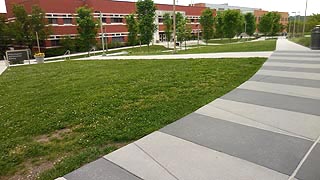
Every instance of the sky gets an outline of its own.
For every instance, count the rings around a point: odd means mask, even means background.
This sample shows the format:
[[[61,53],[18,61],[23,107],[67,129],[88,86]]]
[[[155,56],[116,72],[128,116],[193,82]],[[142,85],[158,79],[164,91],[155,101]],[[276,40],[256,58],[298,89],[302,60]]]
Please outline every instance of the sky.
[[[273,11],[278,11],[289,12],[291,16],[295,14],[291,12],[300,12],[301,16],[305,14],[305,10],[306,0],[182,0],[178,0],[177,4],[182,5],[187,5],[191,3],[191,1],[195,3],[209,3],[220,4],[227,3],[232,6],[242,6],[247,7],[260,8],[264,10]],[[307,15],[311,15],[312,13],[319,14],[320,14],[320,0],[308,0],[308,4]],[[154,0],[155,3],[168,4],[172,4],[174,0]],[[136,1],[134,0],[127,0],[130,1]]]
[[[0,0],[0,13],[6,13],[6,11],[5,0]]]

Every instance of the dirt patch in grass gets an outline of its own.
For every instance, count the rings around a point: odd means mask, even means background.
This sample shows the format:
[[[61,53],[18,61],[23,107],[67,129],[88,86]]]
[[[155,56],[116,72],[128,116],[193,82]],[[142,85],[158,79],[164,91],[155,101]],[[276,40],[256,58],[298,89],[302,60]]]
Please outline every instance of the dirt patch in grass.
[[[72,131],[72,129],[68,128],[64,128],[66,129],[61,129],[53,132],[52,134],[48,135],[42,135],[35,138],[35,141],[41,143],[45,143],[49,142],[53,139],[61,139],[59,140],[63,139],[63,137],[67,134],[71,133]]]

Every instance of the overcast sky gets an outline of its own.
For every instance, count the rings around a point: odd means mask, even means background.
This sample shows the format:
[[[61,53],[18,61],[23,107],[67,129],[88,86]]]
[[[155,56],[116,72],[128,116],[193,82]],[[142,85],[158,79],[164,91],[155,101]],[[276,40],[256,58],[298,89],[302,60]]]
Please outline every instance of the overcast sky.
[[[288,12],[292,15],[291,11],[292,12],[300,12],[301,15],[304,15],[305,5],[305,0],[213,0],[215,1],[209,0],[193,0],[194,3],[214,3],[216,4],[229,3],[229,5],[238,6],[252,7],[257,8],[261,8],[265,10],[274,11],[283,11]],[[320,14],[320,0],[308,0],[308,10],[307,14],[309,15],[313,13],[318,14]],[[6,8],[5,5],[5,0],[0,0],[0,13],[4,13]],[[153,0],[157,3],[168,4],[172,4],[173,0]],[[187,5],[191,3],[191,0],[178,0],[178,4],[181,5]],[[129,1],[137,1],[135,0],[126,0]]]

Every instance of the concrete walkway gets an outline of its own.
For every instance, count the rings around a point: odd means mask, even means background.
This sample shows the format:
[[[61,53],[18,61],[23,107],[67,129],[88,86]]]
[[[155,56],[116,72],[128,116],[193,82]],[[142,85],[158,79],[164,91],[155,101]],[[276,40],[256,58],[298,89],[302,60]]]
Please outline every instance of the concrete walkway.
[[[7,68],[7,66],[4,60],[0,60],[0,76]]]
[[[281,39],[277,42],[279,46],[277,49],[258,72],[249,80],[231,92],[217,99],[193,113],[143,138],[74,171],[58,179],[77,180],[100,180],[104,179],[113,180],[209,180],[286,180],[290,179],[309,180],[320,180],[320,147],[319,143],[320,125],[320,52],[307,50],[295,46],[285,39]]]
[[[238,52],[218,53],[213,53],[193,54],[183,54],[165,55],[161,55],[131,56],[93,56],[80,59],[78,60],[126,60],[124,59],[131,60],[140,60],[155,59],[159,60],[160,59],[192,59],[213,58],[240,58],[259,57],[268,58],[274,52],[270,51],[264,51],[260,52]]]

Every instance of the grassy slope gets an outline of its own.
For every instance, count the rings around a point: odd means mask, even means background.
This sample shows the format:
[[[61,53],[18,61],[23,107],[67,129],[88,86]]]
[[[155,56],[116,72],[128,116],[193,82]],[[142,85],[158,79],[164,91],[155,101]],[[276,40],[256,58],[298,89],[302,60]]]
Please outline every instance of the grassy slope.
[[[229,44],[212,46],[208,45],[209,46],[202,46],[199,48],[195,48],[184,51],[180,51],[177,53],[182,54],[187,54],[206,53],[226,52],[243,52],[262,51],[274,51],[276,47],[276,40],[265,40],[267,41],[248,42],[236,44]]]
[[[87,162],[91,161],[124,145],[144,136],[186,115],[236,87],[253,75],[266,59],[252,59],[234,59],[178,60],[140,61],[74,61],[10,68],[0,78],[0,178],[9,177],[18,172],[23,173],[28,168],[50,162],[56,162],[55,168],[42,174],[41,179],[52,179],[67,173]],[[61,128],[63,133],[59,134]]]
[[[311,37],[298,37],[300,38],[295,38],[289,39],[292,41],[301,45],[308,47],[310,47],[311,43]]]
[[[242,39],[212,39],[208,41],[208,43],[212,43],[223,44],[232,43],[239,42],[243,42],[247,40],[244,38]],[[249,39],[246,41],[250,41],[254,39]]]

